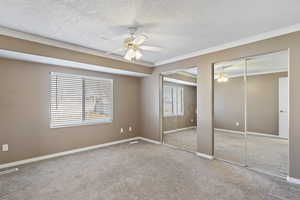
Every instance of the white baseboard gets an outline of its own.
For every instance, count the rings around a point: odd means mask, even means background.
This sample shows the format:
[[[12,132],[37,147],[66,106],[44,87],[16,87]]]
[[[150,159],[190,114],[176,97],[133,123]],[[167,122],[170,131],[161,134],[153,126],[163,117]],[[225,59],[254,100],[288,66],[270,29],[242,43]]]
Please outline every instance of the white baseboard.
[[[120,140],[119,140],[102,144],[98,145],[90,146],[76,149],[62,152],[46,155],[18,161],[12,162],[10,163],[0,164],[0,169],[10,168],[13,167],[21,165],[39,161],[45,160],[49,159],[77,153],[90,150],[101,148],[114,145],[128,142],[136,140],[142,140],[151,143],[157,144],[161,144],[161,142],[154,140],[142,137],[134,137],[126,139]]]
[[[239,134],[244,134],[244,132],[238,131],[233,130],[223,129],[214,128],[214,131],[226,132],[230,133]]]
[[[81,152],[95,149],[105,147],[128,142],[135,140],[141,140],[148,141],[148,142],[152,141],[152,143],[157,142],[155,141],[153,142],[152,140],[140,137],[131,137],[133,138],[124,139],[98,145],[90,146],[76,149],[62,152],[51,154],[43,156],[36,157],[28,159],[17,161],[9,163],[2,164],[0,165],[0,169],[3,169],[17,166],[30,163],[48,159],[54,158],[67,155],[73,154]]]
[[[2,171],[0,171],[0,176],[3,175],[11,173],[16,172],[20,169],[17,168],[12,168]]]
[[[157,144],[163,144],[159,141],[158,141],[150,139],[143,137],[138,137],[136,138],[150,143]]]
[[[195,129],[197,127],[195,126],[189,126],[191,127],[187,127],[173,130],[165,131],[164,130],[164,134],[166,134],[178,132],[191,129]]]
[[[203,158],[210,160],[213,160],[214,158],[214,156],[202,153],[198,152],[195,152],[196,155]]]
[[[288,176],[287,178],[287,182],[295,184],[300,184],[300,179],[295,178],[291,177]]]
[[[280,139],[289,139],[287,138],[275,135],[268,134],[255,132],[247,132],[247,134],[252,135],[266,137],[268,137]],[[215,128],[214,130],[216,131],[225,132],[237,134],[241,134],[241,135],[245,133],[241,131],[230,130],[226,129],[221,129]]]

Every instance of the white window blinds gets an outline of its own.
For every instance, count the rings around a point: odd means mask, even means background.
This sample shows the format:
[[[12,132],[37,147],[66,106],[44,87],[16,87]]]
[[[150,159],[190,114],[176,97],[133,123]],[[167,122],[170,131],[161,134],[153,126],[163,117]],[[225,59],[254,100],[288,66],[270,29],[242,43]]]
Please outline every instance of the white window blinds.
[[[52,128],[77,125],[98,123],[111,122],[113,118],[113,80],[109,79],[90,77],[59,73],[51,72],[50,75],[50,127]]]
[[[167,85],[165,86],[164,87],[164,116],[179,116],[184,115],[184,104],[183,89],[182,87],[172,86]]]

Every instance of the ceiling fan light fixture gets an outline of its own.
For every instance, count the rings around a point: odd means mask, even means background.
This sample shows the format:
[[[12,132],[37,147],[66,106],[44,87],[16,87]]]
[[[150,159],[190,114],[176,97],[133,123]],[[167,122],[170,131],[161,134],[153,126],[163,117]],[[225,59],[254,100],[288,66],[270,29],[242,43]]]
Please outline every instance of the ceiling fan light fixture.
[[[148,36],[147,36],[143,34],[136,34],[138,28],[136,27],[129,27],[129,34],[130,34],[129,38],[125,39],[123,43],[124,48],[121,48],[121,50],[125,49],[127,50],[124,56],[123,57],[124,59],[129,61],[130,62],[141,59],[143,56],[143,51],[150,51],[157,52],[162,50],[162,47],[143,45],[143,44],[147,39],[148,41]],[[112,51],[105,53],[108,55],[118,51],[120,49]]]
[[[130,50],[129,48],[124,57],[124,59],[125,59],[129,61],[132,61],[135,56],[135,54],[134,49],[130,48]]]
[[[142,55],[143,56],[141,51],[140,50],[136,50],[135,53],[135,59],[137,60],[141,59]]]
[[[223,72],[219,74],[217,78],[217,81],[220,82],[227,82],[229,79]]]
[[[129,48],[127,52],[124,57],[124,59],[128,60],[129,61],[137,60],[141,59],[141,58],[143,55],[141,51],[139,49]]]
[[[128,52],[129,57],[134,58],[135,56],[135,50],[133,49],[129,49]]]
[[[124,57],[125,60],[132,61],[132,58],[130,57],[126,54]]]

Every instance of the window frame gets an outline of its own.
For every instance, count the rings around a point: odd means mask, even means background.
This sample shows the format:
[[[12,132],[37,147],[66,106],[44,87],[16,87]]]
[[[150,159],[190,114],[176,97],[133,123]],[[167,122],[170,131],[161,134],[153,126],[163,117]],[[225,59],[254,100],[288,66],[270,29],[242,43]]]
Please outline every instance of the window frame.
[[[172,114],[165,114],[164,109],[163,112],[163,116],[166,117],[173,117],[184,116],[184,88],[180,86],[166,85],[164,87],[164,90],[166,86],[167,87],[171,88],[172,102]],[[178,110],[179,105],[178,102],[178,91],[180,91],[182,92],[181,97],[181,104],[182,112],[179,113]],[[165,107],[165,101],[163,97],[163,104]],[[176,97],[176,105],[173,104],[175,103],[174,100]],[[175,94],[176,92],[176,96]],[[175,107],[176,106],[176,109]]]
[[[49,128],[53,128],[74,127],[79,126],[90,125],[103,124],[112,123],[114,118],[114,80],[113,78],[109,78],[90,76],[73,74],[69,73],[53,72],[49,72],[49,84],[48,91],[49,117]],[[82,79],[82,110],[81,121],[79,122],[64,123],[59,125],[53,125],[51,122],[51,87],[52,89],[51,80],[51,76],[56,76],[54,75],[70,76]],[[111,104],[112,104],[111,110],[110,117],[106,119],[90,120],[83,120],[84,115],[85,115],[84,111],[85,103],[85,91],[84,82],[86,79],[93,80],[101,80],[110,81],[111,83],[112,100]]]

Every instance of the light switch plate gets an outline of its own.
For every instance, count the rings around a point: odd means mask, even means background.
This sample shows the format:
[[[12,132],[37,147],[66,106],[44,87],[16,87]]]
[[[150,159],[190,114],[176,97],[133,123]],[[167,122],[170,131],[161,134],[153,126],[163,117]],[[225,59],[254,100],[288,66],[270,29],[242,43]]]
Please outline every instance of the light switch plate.
[[[128,130],[129,130],[130,133],[132,131],[132,127],[130,125]]]
[[[124,131],[124,129],[122,127],[120,130],[120,133],[123,133]]]

